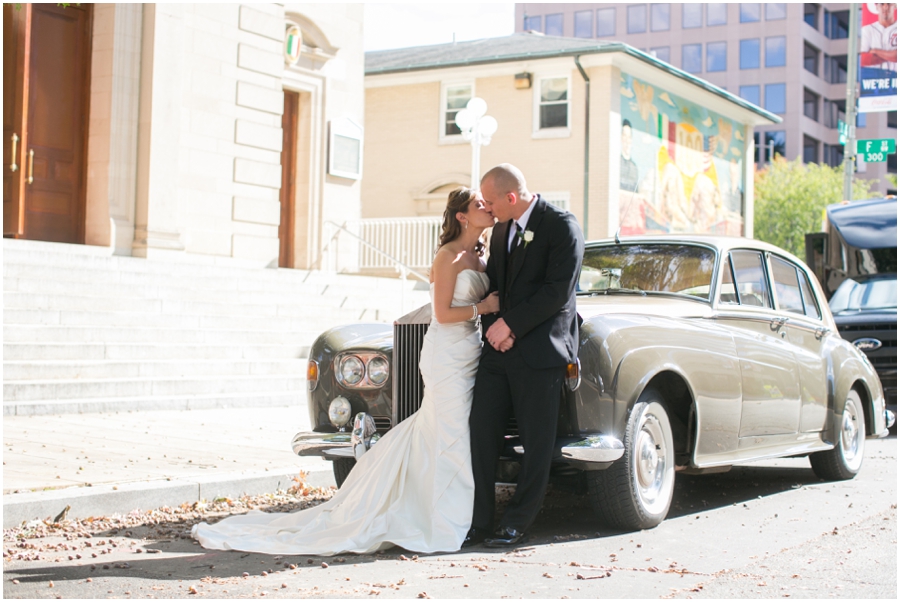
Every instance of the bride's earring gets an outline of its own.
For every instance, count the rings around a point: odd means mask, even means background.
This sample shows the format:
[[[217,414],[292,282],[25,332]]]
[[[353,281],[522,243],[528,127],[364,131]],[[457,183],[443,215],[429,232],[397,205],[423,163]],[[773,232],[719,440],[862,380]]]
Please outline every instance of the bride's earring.
[[[467,231],[468,227],[468,223],[466,220],[465,224],[465,228]]]

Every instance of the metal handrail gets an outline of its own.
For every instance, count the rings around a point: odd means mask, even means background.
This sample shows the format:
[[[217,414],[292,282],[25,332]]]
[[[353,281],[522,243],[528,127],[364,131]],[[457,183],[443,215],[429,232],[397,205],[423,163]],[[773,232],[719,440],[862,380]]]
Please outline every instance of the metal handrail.
[[[426,283],[430,282],[429,278],[376,246],[354,233],[348,230],[343,226],[334,222],[326,219],[324,223],[329,224],[357,239],[357,240],[402,268],[405,277],[405,272],[409,272],[414,276]],[[336,233],[323,248],[323,252],[336,236]]]

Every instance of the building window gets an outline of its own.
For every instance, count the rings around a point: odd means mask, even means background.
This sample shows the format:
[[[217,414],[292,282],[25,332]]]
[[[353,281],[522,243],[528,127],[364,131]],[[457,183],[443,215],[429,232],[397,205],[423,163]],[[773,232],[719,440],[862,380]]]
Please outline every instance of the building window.
[[[824,55],[824,79],[829,83],[846,83],[847,79],[847,55],[838,55],[834,56]]]
[[[766,37],[766,50],[765,67],[776,67],[785,66],[786,62],[786,36],[777,36],[775,37]]]
[[[597,22],[597,36],[600,37],[615,35],[616,29],[616,8],[605,8],[603,9],[598,9],[596,14]]]
[[[897,110],[887,112],[887,126],[890,128],[896,129],[897,125]]]
[[[785,131],[773,131],[764,133],[765,145],[762,150],[762,162],[771,162],[773,153],[784,157],[786,154],[786,138]]]
[[[647,26],[647,14],[646,5],[634,5],[628,6],[627,13],[627,31],[629,34],[634,33],[642,33],[646,32]]]
[[[814,29],[818,31],[818,15],[819,5],[812,3],[804,3],[804,21]]]
[[[527,31],[535,31],[542,32],[542,16],[534,16],[530,17],[526,15],[525,17],[524,30]]]
[[[765,104],[764,108],[768,111],[777,114],[784,114],[786,110],[786,86],[782,83],[777,84],[765,84]]]
[[[753,39],[745,39],[740,41],[740,69],[755,69],[760,67],[760,41],[757,37]]]
[[[546,16],[545,23],[545,34],[555,36],[563,36],[563,14],[560,13],[556,14],[551,14]],[[577,21],[577,12],[576,14],[576,23]]]
[[[843,151],[844,147],[841,145],[835,145],[823,144],[823,163],[824,163],[831,167],[835,167],[840,166],[843,162]]]
[[[743,99],[756,105],[761,107],[760,98],[760,89],[759,85],[748,85],[739,87],[739,96]]]
[[[687,72],[692,73],[700,73],[702,70],[702,44],[687,44],[682,46],[682,69]]]
[[[819,50],[807,43],[804,43],[804,69],[816,75],[819,73],[818,65],[819,61]]]
[[[670,4],[651,4],[651,15],[650,19],[651,23],[651,31],[666,31],[670,29]]]
[[[706,5],[707,7],[707,25],[710,26],[723,25],[727,24],[727,4],[723,3],[710,3]]]
[[[702,27],[702,9],[703,5],[699,3],[687,3],[682,5],[682,28],[686,29],[693,28],[698,28]]]
[[[444,116],[442,133],[442,137],[458,136],[462,133],[455,123],[456,114],[461,110],[466,107],[467,102],[473,97],[473,90],[474,86],[470,83],[463,84],[445,84],[442,88],[442,112]]]
[[[727,67],[727,42],[712,42],[707,44],[707,61],[706,68],[707,72],[725,71]]]
[[[568,128],[569,105],[568,94],[569,79],[565,77],[556,77],[541,79],[539,89],[539,101],[538,112],[539,118],[538,129]]]
[[[849,10],[831,12],[825,9],[824,14],[824,35],[830,39],[847,39],[849,30]]]
[[[818,121],[818,110],[820,97],[816,94],[808,89],[804,88],[804,98],[803,111],[804,115],[814,121]]]
[[[782,20],[786,19],[786,3],[766,3],[765,14],[766,20]]]
[[[574,13],[574,36],[580,38],[593,38],[593,11],[588,10],[586,11],[579,11]]]
[[[845,120],[845,112],[846,100],[840,100],[834,101],[826,99],[823,102],[823,124],[830,129],[837,129],[839,120]]]
[[[761,12],[759,3],[740,3],[740,22],[757,22],[760,20]]]
[[[866,123],[867,121],[866,117],[867,113],[857,113],[856,118],[856,124],[857,128],[862,128],[866,127]]]
[[[651,48],[649,52],[650,54],[658,59],[667,63],[670,63],[670,46],[661,47]]]
[[[804,135],[803,146],[803,159],[804,163],[814,163],[818,162],[818,151],[819,141]]]

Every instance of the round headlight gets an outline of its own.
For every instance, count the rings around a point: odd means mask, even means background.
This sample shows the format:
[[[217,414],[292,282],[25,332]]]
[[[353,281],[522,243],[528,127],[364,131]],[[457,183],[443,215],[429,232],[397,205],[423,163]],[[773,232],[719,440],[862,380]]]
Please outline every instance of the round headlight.
[[[336,397],[330,404],[328,414],[330,422],[336,427],[342,427],[348,423],[351,417],[351,413],[352,411],[350,402],[345,397]]]
[[[356,356],[350,355],[341,360],[340,367],[340,375],[343,382],[350,385],[355,385],[361,382],[365,374],[365,367],[362,361]]]
[[[375,385],[383,385],[386,381],[389,375],[389,365],[387,360],[382,357],[374,357],[367,363],[367,374],[370,382]]]

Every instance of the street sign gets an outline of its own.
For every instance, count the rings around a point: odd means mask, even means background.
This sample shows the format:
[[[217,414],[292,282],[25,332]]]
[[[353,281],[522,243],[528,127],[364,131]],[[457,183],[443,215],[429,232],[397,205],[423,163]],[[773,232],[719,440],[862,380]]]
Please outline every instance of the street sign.
[[[857,153],[863,162],[883,162],[887,160],[887,155],[896,153],[896,141],[893,139],[874,139],[870,140],[857,140]]]
[[[838,132],[839,134],[838,141],[840,145],[846,145],[848,137],[849,129],[846,122],[839,119],[838,122]]]

